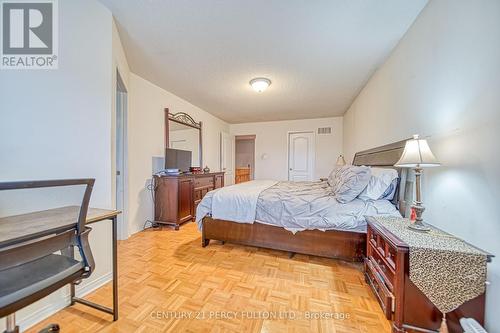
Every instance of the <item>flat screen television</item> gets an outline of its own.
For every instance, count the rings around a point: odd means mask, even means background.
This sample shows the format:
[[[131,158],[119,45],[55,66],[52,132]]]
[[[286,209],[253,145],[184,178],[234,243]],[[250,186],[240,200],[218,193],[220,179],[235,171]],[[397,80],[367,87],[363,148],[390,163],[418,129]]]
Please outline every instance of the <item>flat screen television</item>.
[[[178,169],[182,172],[188,172],[190,167],[191,167],[192,153],[191,151],[182,150],[178,149],[166,148],[165,153],[165,169]]]

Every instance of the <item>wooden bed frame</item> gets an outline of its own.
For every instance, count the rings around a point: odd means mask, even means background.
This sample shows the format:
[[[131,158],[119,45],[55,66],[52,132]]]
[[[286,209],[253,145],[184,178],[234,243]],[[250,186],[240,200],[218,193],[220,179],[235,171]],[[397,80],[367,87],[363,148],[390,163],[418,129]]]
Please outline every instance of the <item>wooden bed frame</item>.
[[[202,246],[206,247],[211,240],[215,240],[278,250],[288,251],[292,255],[296,253],[341,259],[351,261],[362,261],[366,250],[366,233],[331,230],[326,231],[314,230],[304,230],[294,234],[281,227],[273,226],[256,222],[252,224],[246,224],[223,220],[214,219],[207,215],[202,222]],[[361,165],[381,167],[392,167],[399,159],[402,154],[406,140],[356,153],[352,165]],[[407,181],[405,169],[397,169],[400,176],[396,193],[393,202],[399,209],[403,216],[407,216],[409,208],[409,200],[412,187],[412,183]]]

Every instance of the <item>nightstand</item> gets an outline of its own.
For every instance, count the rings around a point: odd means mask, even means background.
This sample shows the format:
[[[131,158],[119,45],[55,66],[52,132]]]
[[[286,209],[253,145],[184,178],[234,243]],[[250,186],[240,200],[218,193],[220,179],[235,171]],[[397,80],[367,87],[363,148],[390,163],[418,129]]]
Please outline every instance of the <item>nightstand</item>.
[[[398,333],[407,332],[433,332],[439,330],[442,314],[433,304],[413,283],[409,277],[409,246],[397,237],[375,218],[367,216],[367,256],[364,260],[365,272],[365,279],[374,293],[387,319],[392,320],[392,332]],[[463,332],[458,320],[463,317],[472,317],[484,326],[485,292],[483,294],[463,304],[459,308],[446,314],[449,332]]]

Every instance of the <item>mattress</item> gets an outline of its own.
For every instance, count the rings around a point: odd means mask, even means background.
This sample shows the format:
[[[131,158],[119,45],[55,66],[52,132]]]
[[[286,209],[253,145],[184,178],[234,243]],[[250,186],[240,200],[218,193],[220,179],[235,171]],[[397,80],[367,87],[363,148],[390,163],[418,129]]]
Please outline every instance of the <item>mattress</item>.
[[[260,223],[281,227],[293,233],[304,230],[339,230],[355,232],[366,232],[366,223],[365,216],[388,216],[401,217],[400,213],[390,201],[386,200],[366,201],[357,198],[348,203],[340,203],[332,196],[330,188],[326,182],[294,182],[282,181],[268,187],[264,187],[262,191],[255,196],[256,204],[250,200],[246,202],[239,199],[237,205],[230,197],[240,195],[248,186],[233,185],[224,189],[226,198],[217,195],[218,189],[207,193],[197,208],[197,220],[200,230],[202,218],[207,215],[212,215],[212,201],[215,194],[217,197],[217,201],[222,203],[226,200],[232,203],[231,208],[235,213],[235,217],[240,217],[243,210],[244,215],[250,217],[245,220],[232,219],[226,215],[223,219],[243,223],[252,223],[256,220]]]

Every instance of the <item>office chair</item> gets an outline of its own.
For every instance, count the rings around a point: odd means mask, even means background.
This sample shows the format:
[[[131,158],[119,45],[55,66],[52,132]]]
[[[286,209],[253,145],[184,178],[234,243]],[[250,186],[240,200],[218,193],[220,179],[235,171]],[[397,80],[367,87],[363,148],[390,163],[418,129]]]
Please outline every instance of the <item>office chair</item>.
[[[70,179],[64,180],[9,182],[0,183],[0,191],[68,186],[86,185],[78,216],[68,224],[59,225],[56,229],[45,230],[0,242],[0,318],[7,316],[7,328],[5,333],[19,333],[19,328],[15,322],[15,312],[68,284],[89,277],[93,270],[95,265],[88,239],[90,228],[85,226],[88,207],[95,179]],[[58,324],[52,324],[41,332],[59,332]],[[72,254],[74,247],[78,248],[81,260],[74,259]],[[58,250],[62,254],[57,254]]]

